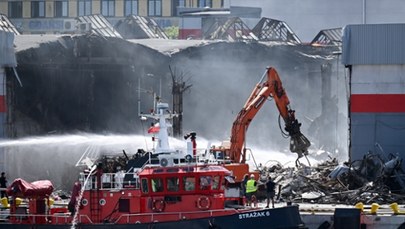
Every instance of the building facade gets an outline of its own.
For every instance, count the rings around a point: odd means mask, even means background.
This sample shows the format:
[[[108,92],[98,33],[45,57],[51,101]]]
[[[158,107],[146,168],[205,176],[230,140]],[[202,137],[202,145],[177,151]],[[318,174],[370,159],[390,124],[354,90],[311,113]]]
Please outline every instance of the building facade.
[[[374,24],[370,25],[350,25],[345,27],[343,33],[343,42],[342,63],[349,69],[350,89],[350,104],[349,108],[350,122],[350,138],[351,140],[349,150],[351,161],[362,159],[365,154],[369,153],[375,153],[381,155],[384,160],[388,159],[391,154],[405,159],[405,56],[403,51],[405,47],[404,41],[405,37],[405,24]]]
[[[76,30],[74,21],[76,17],[95,14],[100,14],[107,18],[112,25],[129,15],[136,15],[148,17],[153,17],[163,27],[178,25],[178,17],[180,12],[185,9],[189,11],[207,8],[223,8],[223,0],[30,0],[18,1],[12,0],[10,1],[0,1],[0,13],[6,15],[13,23],[20,32],[24,34],[63,33],[72,33]]]
[[[3,31],[0,27],[0,139],[3,139],[7,137],[6,132],[8,122],[7,120],[6,91],[6,69],[11,69],[16,67],[17,63],[14,48],[14,33]],[[0,171],[5,171],[6,166],[5,165],[6,158],[5,157],[5,150],[3,146],[0,150]]]

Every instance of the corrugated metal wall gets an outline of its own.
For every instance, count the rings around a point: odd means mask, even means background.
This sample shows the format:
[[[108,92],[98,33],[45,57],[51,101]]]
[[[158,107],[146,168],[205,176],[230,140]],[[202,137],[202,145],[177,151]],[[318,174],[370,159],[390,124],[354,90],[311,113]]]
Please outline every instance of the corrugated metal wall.
[[[404,139],[405,133],[405,114],[363,113],[352,113],[351,118],[351,139],[352,143],[351,150],[351,161],[362,159],[367,152],[382,153],[376,145],[376,143],[380,144],[384,150],[386,157],[390,153],[401,155],[404,160],[405,156],[405,143]]]
[[[352,69],[352,77],[351,81],[352,85],[352,91],[357,94],[405,94],[405,89],[403,86],[403,80],[405,76],[405,65],[354,65]]]
[[[350,77],[350,136],[351,146],[349,150],[351,160],[361,159],[363,155],[370,151],[374,153],[382,153],[377,144],[381,145],[386,155],[392,153],[401,155],[405,160],[405,41],[405,24],[375,24],[373,25],[349,25],[344,28],[343,33],[343,44],[342,63],[347,66],[351,66]]]
[[[376,143],[380,144],[386,153],[397,153],[405,159],[405,65],[353,65],[351,75],[351,94],[350,98],[351,104],[350,108],[351,112],[351,160],[361,159],[366,152],[370,151],[376,153],[381,153]]]
[[[14,49],[14,35],[13,33],[0,30],[0,67],[8,67],[12,66],[13,67],[17,66],[16,61],[16,59]]]
[[[6,86],[5,82],[6,76],[5,71],[5,67],[16,67],[16,60],[14,48],[14,34],[10,32],[2,31],[0,29],[0,140],[6,137],[5,131],[6,119],[6,113],[7,109],[6,104]],[[6,160],[4,150],[4,148],[0,148],[0,171],[5,171],[5,166]]]
[[[6,77],[4,69],[0,67],[0,139],[5,138],[6,136],[5,132],[6,116],[7,109],[6,102]]]
[[[343,37],[343,48],[342,63],[345,65],[352,65],[375,64],[379,65],[384,64],[405,64],[405,24],[375,24],[373,25],[349,25],[344,28]]]
[[[0,66],[0,88],[1,92],[0,101],[4,105],[6,100],[4,95],[6,94],[5,91],[6,90],[5,79],[6,78],[4,68]],[[4,134],[6,121],[6,115],[5,111],[0,111],[0,139],[2,139],[4,138]],[[0,148],[0,171],[5,171],[5,163],[6,159],[5,155],[4,148]],[[0,53],[1,52],[4,50],[0,49]]]

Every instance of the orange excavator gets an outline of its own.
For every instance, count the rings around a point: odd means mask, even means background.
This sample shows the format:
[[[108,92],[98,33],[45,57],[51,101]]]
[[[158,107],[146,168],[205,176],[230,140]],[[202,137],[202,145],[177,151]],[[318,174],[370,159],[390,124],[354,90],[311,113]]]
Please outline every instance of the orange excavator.
[[[230,144],[224,144],[219,147],[212,147],[210,152],[216,155],[222,155],[221,157],[225,167],[233,172],[236,182],[241,182],[245,174],[251,173],[246,162],[247,148],[246,150],[245,139],[247,130],[251,122],[269,97],[273,98],[274,101],[285,124],[284,130],[287,132],[282,131],[282,134],[290,138],[290,151],[299,154],[296,163],[298,167],[299,159],[302,157],[307,155],[310,144],[309,140],[301,133],[300,128],[301,125],[295,117],[295,111],[290,108],[290,103],[281,81],[277,72],[274,68],[269,67],[263,75],[261,79],[252,92],[241,111],[237,115],[236,119],[233,123]],[[258,178],[258,172],[253,174]]]

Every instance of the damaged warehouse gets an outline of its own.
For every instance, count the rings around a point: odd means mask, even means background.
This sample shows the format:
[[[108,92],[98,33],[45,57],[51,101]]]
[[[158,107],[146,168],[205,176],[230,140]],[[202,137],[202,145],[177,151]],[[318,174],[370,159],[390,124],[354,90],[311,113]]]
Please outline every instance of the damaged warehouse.
[[[170,101],[171,83],[170,67],[179,73],[183,72],[188,84],[192,85],[191,89],[184,94],[183,123],[185,131],[198,130],[198,135],[204,138],[222,140],[228,138],[234,111],[239,110],[243,101],[248,95],[251,87],[267,66],[271,65],[279,69],[295,107],[311,119],[302,118],[307,128],[310,124],[309,120],[318,116],[321,111],[317,101],[305,99],[312,96],[322,97],[320,73],[322,63],[336,64],[335,56],[329,54],[334,48],[284,44],[280,43],[189,41],[173,41],[167,46],[161,46],[166,41],[154,40],[135,40],[127,41],[117,38],[84,35],[80,36],[43,36],[39,37],[31,36],[16,37],[16,44],[18,64],[17,71],[23,86],[20,86],[12,71],[8,71],[9,113],[13,120],[9,123],[10,137],[16,138],[54,134],[71,134],[83,132],[107,134],[142,134],[146,125],[138,119],[138,80],[141,80],[141,112],[148,112],[153,102],[150,92],[158,92],[161,83],[163,101]],[[249,133],[249,145],[260,144],[267,138],[278,139],[266,146],[275,150],[284,148],[287,144],[278,132],[277,113],[274,107],[262,111],[252,124]],[[201,115],[201,110],[216,111],[209,119]],[[332,88],[333,94],[337,93],[337,88]],[[201,123],[194,120],[206,120]],[[242,85],[237,82],[247,82]],[[15,171],[16,177],[19,172]]]

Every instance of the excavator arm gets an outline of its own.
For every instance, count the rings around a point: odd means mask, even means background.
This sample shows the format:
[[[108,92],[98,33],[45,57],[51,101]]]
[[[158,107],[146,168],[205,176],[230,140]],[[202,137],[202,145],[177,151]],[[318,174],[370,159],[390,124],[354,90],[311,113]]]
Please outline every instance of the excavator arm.
[[[250,123],[269,97],[272,97],[279,111],[280,115],[283,119],[285,124],[285,128],[290,138],[290,151],[298,154],[298,158],[308,154],[307,149],[309,148],[310,144],[309,140],[301,133],[300,128],[301,125],[295,117],[295,111],[290,108],[290,103],[281,81],[276,70],[270,67],[266,71],[257,85],[256,85],[243,108],[238,114],[236,119],[233,124],[231,135],[231,143],[229,153],[230,159],[235,162],[245,163],[246,159],[246,151],[245,144],[246,132],[250,124]],[[265,80],[266,75],[267,79]]]

